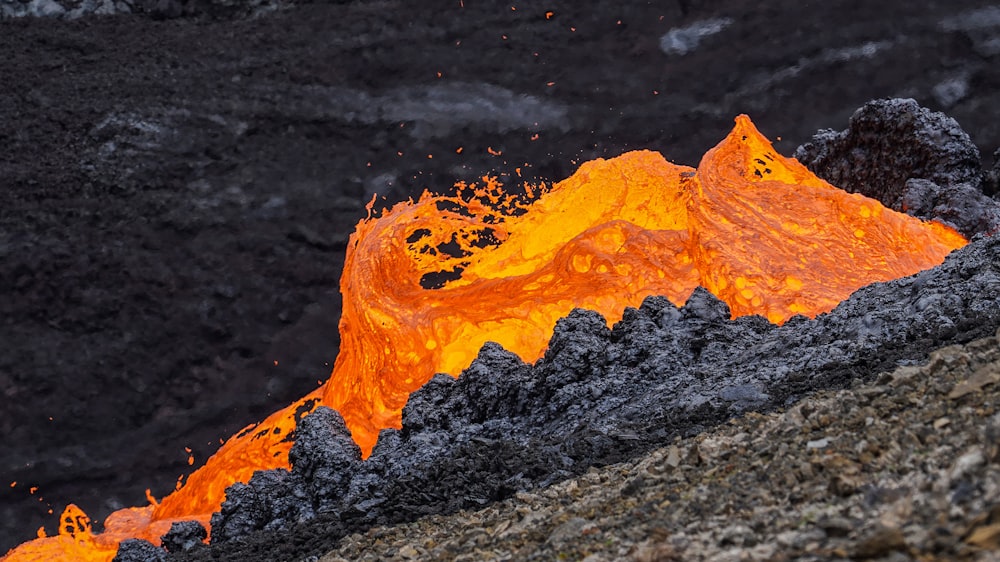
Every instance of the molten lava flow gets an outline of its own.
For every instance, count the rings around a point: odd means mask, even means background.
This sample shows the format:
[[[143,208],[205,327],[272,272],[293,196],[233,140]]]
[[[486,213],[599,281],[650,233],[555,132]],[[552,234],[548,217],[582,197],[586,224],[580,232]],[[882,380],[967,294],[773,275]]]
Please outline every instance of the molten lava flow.
[[[367,456],[381,428],[400,426],[400,411],[410,393],[439,371],[456,375],[473,360],[483,342],[495,341],[531,362],[543,351],[556,321],[576,307],[588,307],[612,318],[650,294],[665,294],[681,300],[697,285],[697,274],[686,252],[687,214],[681,181],[684,168],[670,164],[653,152],[636,152],[615,160],[585,163],[577,174],[538,198],[523,214],[473,199],[425,195],[416,203],[399,203],[379,219],[364,220],[351,238],[340,289],[345,296],[341,324],[341,350],[322,400],[342,413],[355,439]],[[437,289],[424,289],[420,280],[460,271],[460,277]],[[504,203],[491,183],[478,194]]]
[[[107,562],[113,559],[122,540],[133,538],[144,539],[158,545],[161,538],[176,521],[197,520],[208,528],[212,513],[218,511],[225,496],[225,489],[236,482],[247,482],[255,471],[288,467],[288,455],[292,442],[288,437],[299,419],[319,405],[321,389],[317,389],[305,397],[271,415],[262,422],[248,426],[228,440],[205,465],[190,475],[183,487],[158,502],[149,495],[150,506],[121,509],[105,518],[103,533],[93,533],[89,518],[75,505],[69,505],[61,516],[58,536],[46,537],[41,530],[38,539],[22,544],[0,559],[4,562],[50,562],[54,560],[75,560],[95,562]]]
[[[680,306],[699,283],[730,305],[733,315],[760,314],[778,324],[797,314],[812,316],[830,310],[855,290],[870,283],[902,277],[939,264],[947,253],[965,244],[963,237],[943,225],[926,223],[883,207],[878,201],[840,191],[817,177],[796,161],[779,156],[746,116],[740,116],[728,138],[706,154],[697,170],[668,163],[657,153],[640,151],[586,163],[574,175],[540,196],[523,214],[497,212],[496,205],[426,194],[416,203],[400,203],[380,218],[361,222],[351,239],[340,289],[345,297],[341,327],[342,347],[322,400],[339,410],[366,455],[383,427],[400,427],[400,412],[409,395],[438,371],[457,375],[486,341],[495,341],[531,362],[541,357],[556,320],[578,306],[599,311],[612,323],[649,295],[663,295]],[[458,278],[430,291],[420,284],[424,276],[444,273]],[[482,244],[484,232],[499,243]]]
[[[831,310],[854,291],[867,284],[906,276],[939,264],[947,253],[966,244],[966,240],[952,229],[939,223],[925,223],[883,207],[878,201],[842,191],[818,178],[795,160],[779,156],[746,116],[739,116],[732,134],[703,157],[692,190],[690,252],[700,272],[699,283],[730,306],[733,316],[760,314],[778,324],[797,314],[811,316]]]
[[[458,375],[486,341],[497,341],[529,362],[541,357],[556,321],[578,306],[598,310],[612,323],[649,295],[665,295],[678,306],[701,284],[729,304],[733,315],[760,314],[778,324],[797,314],[812,316],[830,310],[851,293],[866,284],[905,276],[939,264],[946,254],[967,242],[949,227],[925,222],[885,209],[879,202],[842,191],[817,178],[795,160],[781,157],[745,116],[739,116],[732,134],[704,156],[697,170],[668,163],[657,153],[640,151],[585,163],[573,176],[534,196],[529,204],[504,193],[495,182],[462,188],[457,196],[423,196],[360,222],[349,243],[341,285],[344,300],[340,351],[330,380],[320,389],[230,439],[179,491],[146,507],[121,510],[108,517],[103,534],[93,534],[85,515],[72,505],[64,514],[60,534],[23,544],[3,558],[8,561],[65,559],[110,561],[120,540],[136,536],[157,543],[175,519],[197,519],[205,523],[219,509],[226,487],[237,481],[247,481],[254,471],[288,466],[289,434],[300,417],[321,403],[339,410],[366,457],[382,428],[399,427],[401,410],[410,394],[439,371]]]

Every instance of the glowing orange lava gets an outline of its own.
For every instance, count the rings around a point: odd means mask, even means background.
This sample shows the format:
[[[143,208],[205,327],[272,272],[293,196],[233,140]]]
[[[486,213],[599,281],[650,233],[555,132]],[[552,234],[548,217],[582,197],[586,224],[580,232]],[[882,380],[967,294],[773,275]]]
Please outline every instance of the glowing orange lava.
[[[699,284],[728,303],[734,316],[760,314],[778,324],[797,314],[812,316],[830,310],[854,291],[867,284],[902,277],[939,264],[948,253],[967,241],[947,226],[924,222],[884,208],[878,201],[839,190],[812,174],[794,159],[781,158],[746,116],[739,116],[729,137],[705,155],[697,170],[668,163],[659,153],[640,151],[584,163],[574,175],[538,197],[522,215],[501,213],[506,200],[491,184],[478,192],[488,203],[425,194],[417,203],[399,203],[382,217],[361,222],[350,242],[340,289],[345,296],[341,326],[341,350],[322,400],[341,412],[356,441],[367,455],[382,428],[400,426],[400,412],[409,395],[438,371],[456,375],[469,364],[485,341],[496,341],[531,363],[542,355],[556,321],[578,306],[599,311],[613,324],[627,306],[637,307],[646,296],[663,295],[680,306]],[[461,269],[459,278],[434,291],[419,284],[424,275]],[[500,243],[481,246],[484,232]]]
[[[247,481],[254,471],[288,466],[289,434],[299,417],[321,403],[339,410],[367,457],[381,428],[399,427],[401,409],[411,393],[440,371],[457,376],[486,341],[496,341],[531,363],[542,355],[557,319],[579,306],[599,311],[612,323],[649,295],[664,295],[679,306],[699,284],[729,304],[733,315],[760,314],[778,324],[797,314],[812,316],[827,311],[863,285],[910,275],[936,265],[967,241],[950,228],[890,211],[874,200],[846,193],[817,178],[796,161],[779,156],[746,116],[739,116],[732,134],[704,156],[697,170],[668,163],[659,153],[640,151],[585,163],[573,176],[533,195],[530,204],[506,194],[494,181],[467,187],[454,196],[423,195],[417,202],[399,203],[379,216],[362,220],[349,241],[341,287],[344,303],[340,326],[341,348],[330,380],[320,389],[230,439],[180,490],[149,506],[122,510],[108,517],[103,534],[93,534],[85,515],[72,505],[66,510],[58,537],[42,537],[8,552],[5,561],[111,560],[121,539],[139,537],[157,544],[174,520],[197,519],[205,524],[224,498],[224,489],[235,481]]]

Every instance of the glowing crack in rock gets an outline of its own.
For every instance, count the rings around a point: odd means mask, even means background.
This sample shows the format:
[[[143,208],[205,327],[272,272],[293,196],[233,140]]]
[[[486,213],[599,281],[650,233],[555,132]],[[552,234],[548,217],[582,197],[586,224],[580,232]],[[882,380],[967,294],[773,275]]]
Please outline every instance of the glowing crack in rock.
[[[349,242],[342,279],[341,348],[329,382],[309,395],[233,437],[177,491],[150,506],[120,510],[107,518],[103,534],[92,534],[85,515],[73,506],[67,509],[58,537],[41,537],[9,552],[4,561],[111,560],[121,539],[139,537],[157,544],[174,520],[195,519],[207,524],[232,482],[246,482],[255,470],[288,467],[289,435],[298,419],[321,403],[339,410],[366,457],[381,429],[400,426],[401,410],[410,394],[437,373],[460,374],[487,341],[498,342],[530,363],[542,356],[556,321],[578,306],[599,311],[611,324],[649,295],[663,295],[680,306],[699,284],[729,304],[733,316],[759,314],[778,324],[798,314],[812,316],[829,311],[856,290],[870,283],[903,277],[940,264],[948,253],[967,242],[950,227],[890,211],[877,201],[832,187],[794,160],[779,156],[746,116],[739,116],[730,135],[706,154],[697,169],[671,164],[656,152],[640,151],[584,163],[573,176],[546,189],[526,187],[527,197],[517,198],[488,178],[482,186],[465,186],[452,196],[424,194],[418,201],[404,202],[360,222]]]

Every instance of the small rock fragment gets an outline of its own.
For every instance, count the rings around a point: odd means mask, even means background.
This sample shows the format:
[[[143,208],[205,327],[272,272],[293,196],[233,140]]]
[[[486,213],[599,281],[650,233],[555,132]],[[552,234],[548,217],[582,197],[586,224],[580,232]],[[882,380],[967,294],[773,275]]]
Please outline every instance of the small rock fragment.
[[[189,550],[204,541],[207,537],[207,532],[204,526],[198,521],[182,521],[173,523],[169,531],[161,537],[162,545],[169,553],[176,553]]]
[[[885,556],[894,551],[902,550],[906,547],[905,538],[900,529],[879,526],[856,545],[854,558],[867,559]]]
[[[948,399],[955,399],[960,398],[968,394],[982,390],[986,385],[993,384],[1000,382],[1000,373],[992,369],[980,369],[975,372],[967,379],[958,383],[948,395]]]
[[[810,449],[821,449],[827,447],[829,444],[829,438],[820,438],[822,439],[807,441],[806,447]]]
[[[666,464],[672,468],[675,468],[679,466],[681,462],[680,452],[677,446],[672,446],[668,449],[666,461],[665,459]]]
[[[550,535],[547,542],[554,545],[565,543],[579,537],[584,527],[588,523],[585,519],[578,517],[574,517],[554,529]]]
[[[836,516],[821,519],[816,525],[825,531],[828,536],[833,537],[844,537],[848,536],[854,527],[851,521],[844,517]]]
[[[411,545],[405,545],[398,551],[398,555],[406,559],[415,559],[420,557],[420,552],[415,548]]]
[[[985,464],[985,457],[981,447],[973,447],[956,460],[949,474],[949,479],[954,483],[970,472]]]
[[[120,543],[117,553],[112,562],[164,562],[167,556],[167,552],[147,541],[140,539],[127,539]]]

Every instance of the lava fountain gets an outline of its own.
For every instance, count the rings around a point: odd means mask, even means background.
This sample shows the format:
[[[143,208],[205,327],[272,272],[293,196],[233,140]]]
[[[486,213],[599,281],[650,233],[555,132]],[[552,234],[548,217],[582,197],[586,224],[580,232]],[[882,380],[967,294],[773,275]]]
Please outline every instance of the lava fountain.
[[[813,316],[829,311],[854,291],[870,283],[907,276],[940,264],[946,255],[967,241],[950,227],[894,212],[875,200],[842,191],[815,176],[795,160],[779,156],[746,116],[740,115],[732,132],[705,156],[697,169],[671,164],[656,152],[640,151],[584,163],[572,177],[548,187],[526,187],[526,196],[509,195],[493,180],[462,186],[451,196],[425,194],[417,200],[401,203],[361,221],[349,241],[342,280],[341,348],[329,382],[306,397],[234,436],[176,492],[147,506],[121,510],[106,518],[103,533],[93,533],[85,515],[73,505],[66,509],[58,537],[40,537],[7,553],[6,562],[64,559],[107,561],[113,557],[121,540],[140,537],[156,544],[174,521],[196,519],[205,524],[219,507],[230,484],[247,481],[254,471],[286,467],[296,421],[321,403],[339,411],[366,457],[383,428],[400,428],[402,409],[409,395],[437,373],[457,374],[472,361],[484,343],[494,340],[531,363],[542,356],[556,321],[577,307],[597,310],[612,323],[649,295],[662,295],[681,305],[699,284],[727,303],[734,316],[758,314],[777,324],[797,315]]]

